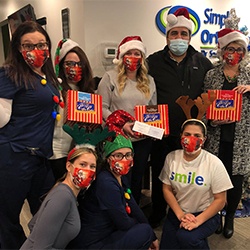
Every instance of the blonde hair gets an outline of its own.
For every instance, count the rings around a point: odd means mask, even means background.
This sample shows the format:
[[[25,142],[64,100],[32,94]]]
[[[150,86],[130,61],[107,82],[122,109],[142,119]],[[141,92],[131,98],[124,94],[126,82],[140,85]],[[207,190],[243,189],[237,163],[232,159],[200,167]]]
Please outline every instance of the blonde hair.
[[[137,84],[136,86],[138,90],[142,92],[145,96],[147,98],[151,97],[150,96],[150,88],[149,86],[150,82],[148,76],[148,66],[146,62],[145,54],[141,52],[142,56],[142,63],[140,67],[137,71],[137,75],[136,78]],[[120,95],[124,90],[126,83],[127,77],[124,62],[123,64],[123,60],[119,60],[119,62],[117,66],[118,74],[118,82],[119,86],[118,91]]]
[[[77,148],[69,157],[68,155],[68,159],[66,159],[72,163],[80,156],[83,154],[88,153],[93,154],[95,157],[97,161],[98,159],[98,157],[96,153],[92,148],[86,147],[79,147],[81,148]]]

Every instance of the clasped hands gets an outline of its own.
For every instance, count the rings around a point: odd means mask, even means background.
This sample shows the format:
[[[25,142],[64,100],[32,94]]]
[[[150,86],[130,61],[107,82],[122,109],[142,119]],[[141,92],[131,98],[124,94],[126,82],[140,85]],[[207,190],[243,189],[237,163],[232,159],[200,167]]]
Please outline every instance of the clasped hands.
[[[199,227],[199,223],[198,222],[197,217],[190,213],[186,213],[188,214],[184,214],[184,216],[180,219],[181,223],[180,224],[180,228],[183,228],[190,231],[198,227]]]

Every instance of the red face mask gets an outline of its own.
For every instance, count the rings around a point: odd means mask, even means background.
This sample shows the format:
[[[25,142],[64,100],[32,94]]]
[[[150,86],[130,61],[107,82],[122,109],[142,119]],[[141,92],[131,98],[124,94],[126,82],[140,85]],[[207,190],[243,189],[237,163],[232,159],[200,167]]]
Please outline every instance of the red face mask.
[[[200,149],[202,145],[203,140],[200,138],[194,137],[196,136],[185,136],[181,138],[181,143],[182,147],[186,152],[190,153],[194,153]]]
[[[123,58],[123,62],[126,68],[127,69],[131,71],[135,71],[136,70],[140,67],[142,62],[142,58],[140,58],[129,56],[124,56]]]
[[[79,82],[82,78],[82,68],[77,65],[72,67],[70,66],[65,66],[65,74],[68,79],[73,82]]]
[[[83,189],[89,187],[89,186],[95,178],[95,171],[88,169],[84,169],[75,167],[73,175],[71,175],[71,178],[74,184],[77,188],[79,188]]]
[[[232,54],[227,52],[223,55],[223,59],[227,62],[226,63],[232,66],[239,64],[242,59],[242,55],[237,53],[237,52],[232,53]]]
[[[133,160],[121,160],[119,161],[115,160],[111,160],[111,169],[117,174],[122,175],[126,175],[129,171],[130,169],[133,165]]]
[[[39,68],[43,66],[46,61],[49,57],[49,51],[47,50],[40,50],[34,49],[36,50],[28,51],[22,51],[22,55],[27,64],[28,64],[32,67]]]

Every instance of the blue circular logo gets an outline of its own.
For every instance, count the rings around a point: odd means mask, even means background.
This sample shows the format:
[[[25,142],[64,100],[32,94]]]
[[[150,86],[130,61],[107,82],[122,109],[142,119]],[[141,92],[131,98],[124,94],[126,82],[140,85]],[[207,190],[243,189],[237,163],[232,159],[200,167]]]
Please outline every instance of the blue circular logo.
[[[167,15],[169,14],[173,14],[177,9],[184,7],[188,10],[190,18],[194,25],[194,30],[193,28],[192,36],[196,34],[199,31],[200,27],[200,19],[198,15],[191,9],[187,7],[178,5],[173,7],[169,6],[163,8],[159,11],[158,12],[155,19],[156,24],[161,33],[165,34],[166,24]]]

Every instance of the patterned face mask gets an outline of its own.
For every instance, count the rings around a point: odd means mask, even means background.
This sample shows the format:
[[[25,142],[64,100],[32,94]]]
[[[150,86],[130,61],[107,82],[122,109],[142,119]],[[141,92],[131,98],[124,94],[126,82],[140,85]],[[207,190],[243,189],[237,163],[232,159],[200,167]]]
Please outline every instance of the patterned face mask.
[[[111,160],[111,170],[115,172],[117,174],[122,175],[126,175],[129,171],[130,169],[133,165],[133,160],[121,160],[119,161],[115,160]]]
[[[71,174],[71,179],[74,184],[76,187],[81,189],[88,188],[89,186],[95,178],[95,171],[88,169],[84,169],[75,167],[74,170],[73,174]]]
[[[225,53],[223,56],[223,58],[226,62],[228,64],[232,66],[236,65],[240,63],[243,57],[242,58],[242,54],[239,54],[235,51],[234,53],[230,53],[226,52]]]
[[[79,82],[82,78],[82,67],[80,67],[77,65],[75,66],[65,66],[65,74],[67,79],[73,82]]]
[[[46,61],[49,57],[49,52],[46,48],[46,50],[42,50],[34,49],[36,50],[28,51],[22,51],[22,55],[27,64],[31,66],[32,67],[39,68],[43,66]]]
[[[194,136],[183,136],[181,139],[181,144],[183,149],[188,153],[192,153],[192,154],[197,152],[199,149],[200,151],[203,141],[201,138],[198,138]]]
[[[126,54],[123,58],[123,62],[127,70],[134,71],[138,69],[139,68],[140,68],[142,62],[142,58],[135,57],[131,56],[126,56]]]

